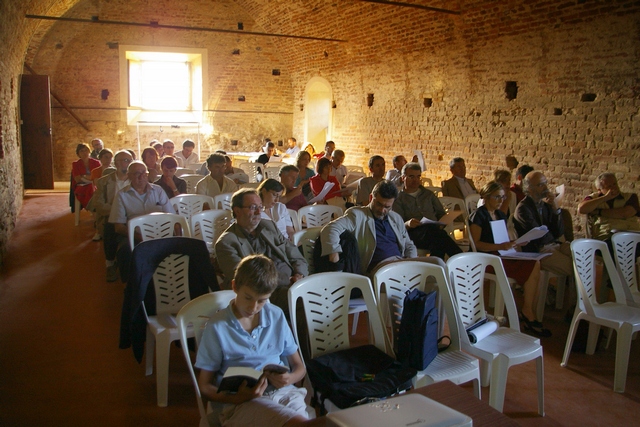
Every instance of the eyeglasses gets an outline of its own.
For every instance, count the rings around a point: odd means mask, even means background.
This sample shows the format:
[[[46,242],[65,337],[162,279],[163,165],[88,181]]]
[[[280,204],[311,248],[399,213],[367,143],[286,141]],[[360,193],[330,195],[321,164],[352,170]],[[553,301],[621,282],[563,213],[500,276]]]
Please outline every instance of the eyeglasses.
[[[406,179],[420,179],[421,177],[421,175],[404,175]]]
[[[506,195],[496,195],[492,196],[489,196],[495,200],[502,201],[507,199]]]
[[[244,209],[248,209],[251,211],[261,211],[265,208],[263,207],[265,206],[261,205],[252,204],[252,205],[245,207],[241,207]]]

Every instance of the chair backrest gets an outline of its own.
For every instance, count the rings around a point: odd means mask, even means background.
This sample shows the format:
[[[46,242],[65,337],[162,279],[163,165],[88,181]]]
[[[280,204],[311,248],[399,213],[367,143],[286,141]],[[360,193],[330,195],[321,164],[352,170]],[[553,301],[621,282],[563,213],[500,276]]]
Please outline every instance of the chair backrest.
[[[463,217],[467,217],[467,210],[465,201],[462,199],[453,197],[445,196],[439,196],[439,200],[443,206],[444,209],[448,212],[452,210],[461,210]]]
[[[160,213],[158,212],[139,216],[128,221],[128,230],[130,247],[133,249],[135,245],[135,231],[139,229],[142,241],[161,238],[174,236],[175,226],[179,225],[182,232],[182,236],[187,237],[191,236],[189,227],[186,218],[178,214]]]
[[[599,253],[603,261],[614,291],[616,302],[623,304],[628,304],[633,305],[633,298],[630,290],[627,285],[623,285],[621,275],[615,266],[606,243],[602,241],[594,239],[578,239],[571,242],[571,248],[576,285],[579,297],[580,308],[590,315],[595,315],[594,308],[598,306],[596,294],[596,280],[597,276],[596,265],[596,255]]]
[[[301,231],[301,225],[299,221],[298,212],[295,210],[291,209],[287,209],[288,213],[291,218],[293,226],[295,232]]]
[[[220,236],[233,222],[233,216],[231,211],[220,209],[213,209],[200,212],[193,215],[191,219],[191,228],[193,237],[205,241],[210,254],[214,254],[215,243]]]
[[[252,183],[250,182],[246,183],[243,183],[238,185],[239,188],[246,188],[257,189],[260,184],[261,183],[255,182]]]
[[[472,194],[467,196],[465,199],[465,203],[466,217],[468,217],[476,211],[478,207],[478,203],[480,199],[480,195],[476,193],[477,194]]]
[[[310,205],[302,207],[298,211],[298,217],[302,229],[302,224],[305,224],[306,228],[317,227],[321,227],[329,223],[332,219],[337,218],[343,215],[343,209],[337,206],[329,205]]]
[[[433,186],[433,182],[431,178],[427,177],[421,177],[421,185],[427,187],[431,187]]]
[[[171,254],[164,259],[158,266],[153,275],[153,280],[156,299],[156,314],[160,315],[163,314],[175,315],[184,305],[190,301],[189,286],[189,256],[182,254]]]
[[[320,234],[322,227],[312,227],[295,233],[293,239],[293,244],[299,248],[307,262],[310,274],[315,273],[315,266],[313,256],[316,241]]]
[[[204,327],[211,316],[221,309],[224,309],[235,296],[235,292],[228,290],[221,291],[210,293],[197,297],[186,304],[181,308],[176,317],[179,333],[181,345],[196,394],[201,421],[201,426],[209,423],[202,423],[207,420],[206,403],[202,398],[189,352],[188,337],[189,339],[188,328],[191,324],[196,343],[196,350],[200,343]]]
[[[344,185],[348,185],[353,183],[367,176],[364,172],[350,171],[349,171],[345,177],[345,180]]]
[[[263,163],[251,162],[243,162],[237,166],[244,171],[248,175],[250,183],[256,182],[260,182],[262,179],[262,172],[261,172],[264,167]]]
[[[640,292],[637,275],[636,262],[637,248],[640,243],[640,233],[619,232],[612,235],[612,242],[614,250],[616,264],[626,284],[632,291],[636,293]]]
[[[189,224],[193,215],[206,209],[214,209],[214,201],[212,197],[204,195],[187,194],[171,197],[170,202],[176,211],[176,213],[186,218]]]
[[[445,265],[440,259],[440,263],[431,263],[419,261],[404,261],[391,263],[377,270],[373,278],[374,292],[380,308],[384,303],[388,307],[391,324],[385,326],[391,333],[390,341],[393,345],[394,350],[397,350],[397,342],[402,315],[405,294],[416,288],[424,292],[438,291],[439,298],[450,298],[449,292],[445,290],[449,285],[446,276]],[[460,346],[457,316],[453,310],[453,304],[445,304],[445,311],[451,338],[451,345],[453,349],[459,350]],[[431,277],[435,281],[427,280]],[[383,308],[380,313],[385,313]],[[383,317],[383,323],[387,320]]]
[[[285,163],[277,163],[269,162],[265,165],[264,170],[264,175],[265,179],[271,178],[274,179],[278,180],[279,178],[279,172],[281,167],[285,165]]]
[[[345,165],[345,167],[347,170],[347,172],[354,172],[365,173],[364,169],[362,166],[352,165]]]
[[[505,304],[510,328],[519,332],[519,320],[513,295],[501,260],[498,256],[484,253],[468,252],[455,255],[448,259],[447,263],[452,299],[457,307],[458,318],[461,329],[460,338],[463,343],[470,345],[464,329],[472,325],[486,317],[483,288],[487,266],[493,267],[495,277]]]
[[[180,178],[186,181],[187,185],[187,193],[190,194],[195,194],[196,192],[196,186],[199,181],[205,178],[204,176],[197,174],[188,174],[180,176]]]
[[[175,176],[180,177],[181,177],[184,175],[192,175],[196,173],[196,171],[192,169],[186,168],[177,168],[176,173],[175,171]]]
[[[341,272],[328,272],[310,275],[295,282],[289,289],[289,313],[296,313],[297,304],[300,299],[306,318],[306,325],[298,325],[292,321],[292,327],[294,335],[298,341],[298,326],[307,328],[311,358],[315,358],[323,354],[350,348],[348,324],[349,300],[352,289],[360,289],[367,307],[370,330],[374,334],[370,338],[370,342],[386,353],[391,354],[391,349],[387,346],[382,324],[372,289],[370,280],[365,276]]]
[[[231,211],[231,201],[233,193],[224,193],[214,196],[214,208],[217,209],[223,209]]]
[[[442,187],[432,186],[425,186],[425,188],[431,191],[438,197],[442,197]]]
[[[470,225],[469,218],[465,218],[465,224],[466,228],[468,231],[468,238],[470,247],[472,252],[477,252],[477,249],[471,231]]]

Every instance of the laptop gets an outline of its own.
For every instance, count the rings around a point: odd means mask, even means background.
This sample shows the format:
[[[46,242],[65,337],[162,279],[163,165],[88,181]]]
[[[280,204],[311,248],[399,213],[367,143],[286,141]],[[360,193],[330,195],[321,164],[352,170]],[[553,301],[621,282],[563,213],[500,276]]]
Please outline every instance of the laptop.
[[[384,400],[330,413],[326,416],[328,426],[342,427],[406,427],[471,427],[473,422],[471,418],[444,405],[417,393],[411,393]]]

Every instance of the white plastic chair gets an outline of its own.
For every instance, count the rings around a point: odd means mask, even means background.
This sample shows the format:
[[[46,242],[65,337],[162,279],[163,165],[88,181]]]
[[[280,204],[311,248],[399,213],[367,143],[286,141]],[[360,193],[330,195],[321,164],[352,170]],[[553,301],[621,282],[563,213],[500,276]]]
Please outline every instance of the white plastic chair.
[[[296,232],[301,231],[301,226],[299,221],[298,212],[295,210],[291,209],[287,209],[288,212],[293,224],[294,231]]]
[[[580,320],[585,320],[589,322],[589,327],[586,354],[590,355],[594,353],[601,325],[617,331],[614,383],[613,388],[615,392],[623,393],[625,388],[632,334],[640,330],[640,309],[626,305],[626,299],[622,281],[614,265],[605,242],[592,239],[579,239],[571,242],[571,247],[578,300],[569,332],[562,361],[561,366],[566,367],[577,328]],[[616,297],[616,302],[608,302],[601,304],[597,303],[595,286],[596,280],[596,252],[600,252],[611,281]]]
[[[186,181],[187,185],[187,191],[186,189],[187,194],[196,194],[196,186],[199,181],[205,178],[206,177],[198,174],[188,174],[180,176],[180,178]]]
[[[142,215],[134,218],[128,221],[128,233],[130,247],[133,249],[135,245],[134,238],[136,229],[140,230],[140,234],[143,241],[174,236],[175,226],[179,225],[181,229],[183,237],[191,237],[190,230],[186,218],[177,214],[173,214],[156,212],[150,214]]]
[[[348,328],[349,298],[351,291],[356,288],[361,290],[367,308],[370,334],[369,342],[388,354],[394,356],[386,341],[382,323],[373,293],[370,280],[365,276],[341,272],[327,272],[314,274],[300,279],[291,286],[288,293],[290,314],[296,312],[298,300],[301,300],[306,320],[306,329],[309,340],[310,355],[312,359],[324,354],[350,348]],[[292,329],[295,338],[300,348],[297,322],[292,322]],[[326,408],[330,413],[335,406],[325,399]]]
[[[421,185],[425,187],[431,187],[433,186],[433,182],[431,178],[427,177],[421,177]]]
[[[385,324],[385,329],[391,332],[390,341],[396,349],[403,308],[405,294],[416,288],[424,292],[431,292],[434,288],[427,288],[427,278],[432,275],[435,280],[435,289],[449,286],[443,266],[417,261],[402,261],[387,265],[379,269],[375,274],[373,279],[376,298],[383,313],[388,306],[390,317],[382,316],[383,323],[390,321],[390,324]],[[439,291],[438,295],[441,300],[446,298],[444,313],[448,322],[451,341],[449,348],[438,354],[425,370],[419,372],[413,380],[414,389],[444,380],[449,380],[458,385],[472,380],[476,397],[480,400],[480,377],[479,364],[477,359],[461,351],[459,331],[456,325],[458,321],[448,292]],[[444,326],[444,316],[440,317],[440,327]],[[442,310],[442,303],[438,309]]]
[[[193,215],[206,209],[214,209],[214,201],[212,197],[204,195],[188,194],[180,195],[174,197],[169,200],[176,211],[176,213],[186,218],[188,223],[191,223],[191,219]]]
[[[217,209],[223,209],[231,211],[231,201],[233,193],[224,193],[214,196],[214,208]]]
[[[343,209],[337,206],[329,205],[310,205],[302,207],[298,211],[298,218],[302,228],[300,229],[314,227],[321,227],[329,223],[332,219],[337,218],[343,215]],[[303,223],[306,227],[302,227]]]
[[[156,303],[156,315],[151,316],[147,314],[146,308],[143,303],[143,308],[147,323],[145,350],[146,364],[146,376],[151,375],[153,370],[154,349],[156,358],[156,371],[157,405],[166,408],[168,400],[168,379],[170,348],[171,342],[178,340],[179,336],[175,315],[184,305],[190,301],[189,288],[189,256],[181,254],[172,254],[165,258],[157,267],[153,275]]]
[[[200,296],[184,305],[177,314],[176,318],[182,350],[186,360],[190,376],[195,390],[198,407],[200,415],[200,422],[199,427],[208,427],[214,425],[219,425],[219,421],[217,412],[212,412],[213,406],[219,405],[209,405],[210,402],[203,398],[200,392],[191,357],[187,339],[194,336],[196,344],[196,352],[200,343],[203,331],[206,323],[212,315],[228,306],[229,302],[235,298],[235,293],[230,290],[223,290]]]
[[[476,193],[477,194],[472,194],[466,197],[465,200],[465,204],[466,216],[467,218],[473,214],[477,209],[478,207],[478,203],[480,199],[480,195]]]
[[[233,220],[232,212],[228,210],[215,209],[195,213],[191,219],[191,228],[193,237],[205,241],[208,250],[211,255],[215,255],[215,243],[222,233],[232,224]]]
[[[442,197],[443,193],[442,192],[442,187],[432,186],[425,186],[425,188],[433,192],[438,198]]]
[[[238,185],[239,188],[246,188],[257,189],[260,184],[261,183],[255,182],[251,183],[243,183]]]
[[[629,289],[631,298],[636,306],[640,306],[640,290],[638,283],[636,257],[637,253],[636,249],[640,241],[640,233],[620,232],[612,234],[612,242],[614,249],[615,259],[616,265],[626,285]]]
[[[365,173],[364,169],[362,166],[352,165],[345,165],[347,172],[354,172]]]
[[[261,163],[253,162],[244,162],[240,163],[238,167],[244,171],[248,175],[250,183],[258,182],[262,181],[263,176],[262,174],[262,170],[265,166]]]
[[[181,177],[185,175],[191,175],[196,174],[196,171],[192,169],[188,168],[177,168],[175,175],[177,177]]]
[[[345,181],[344,184],[345,186],[354,183],[359,180],[367,176],[364,172],[350,171],[349,171],[345,177]]]
[[[265,165],[264,170],[264,175],[265,179],[271,178],[274,179],[278,180],[279,178],[279,172],[281,167],[285,165],[285,163],[275,163],[269,162]]]
[[[519,321],[515,304],[503,266],[498,256],[481,253],[461,253],[450,258],[447,262],[450,280],[450,288],[457,311],[459,334],[462,350],[480,358],[481,381],[483,386],[490,385],[489,404],[501,413],[503,409],[508,370],[512,366],[536,359],[538,398],[538,413],[544,417],[544,367],[542,347],[538,339],[520,332]],[[486,317],[483,292],[486,266],[492,266],[495,272],[499,289],[505,302],[509,327],[501,327],[482,340],[474,344],[470,342],[466,329]]]

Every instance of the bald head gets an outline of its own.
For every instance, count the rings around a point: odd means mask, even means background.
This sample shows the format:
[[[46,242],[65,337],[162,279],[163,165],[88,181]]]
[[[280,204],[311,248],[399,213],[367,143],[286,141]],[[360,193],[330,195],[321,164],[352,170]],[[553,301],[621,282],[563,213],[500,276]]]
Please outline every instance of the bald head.
[[[549,195],[549,191],[547,185],[547,179],[543,173],[539,171],[533,171],[528,173],[525,177],[523,181],[523,191],[529,196],[537,203],[538,203]]]

